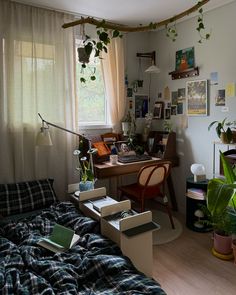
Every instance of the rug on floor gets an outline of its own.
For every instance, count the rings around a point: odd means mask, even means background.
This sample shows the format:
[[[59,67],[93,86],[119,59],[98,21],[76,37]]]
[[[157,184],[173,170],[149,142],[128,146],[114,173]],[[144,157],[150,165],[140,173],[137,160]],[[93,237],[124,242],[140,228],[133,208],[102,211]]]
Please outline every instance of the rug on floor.
[[[154,210],[152,210],[153,217],[153,221],[159,224],[161,227],[160,229],[153,232],[153,244],[155,245],[159,245],[167,243],[172,241],[176,239],[181,235],[183,228],[182,224],[180,222],[177,218],[173,217],[175,228],[176,229],[172,229],[169,217],[165,212]]]

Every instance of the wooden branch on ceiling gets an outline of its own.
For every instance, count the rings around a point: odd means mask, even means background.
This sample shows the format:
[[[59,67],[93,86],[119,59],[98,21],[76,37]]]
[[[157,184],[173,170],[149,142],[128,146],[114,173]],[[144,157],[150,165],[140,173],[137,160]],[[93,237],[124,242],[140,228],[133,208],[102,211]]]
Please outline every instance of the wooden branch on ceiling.
[[[172,17],[159,22],[151,23],[149,25],[134,27],[124,25],[120,24],[116,24],[102,20],[103,21],[96,20],[95,18],[91,17],[81,17],[81,19],[68,23],[63,24],[62,26],[63,28],[67,28],[79,25],[88,23],[96,26],[114,30],[116,30],[124,32],[141,32],[148,31],[159,28],[163,26],[167,25],[176,21],[196,11],[201,7],[210,1],[211,0],[202,0],[192,7]]]

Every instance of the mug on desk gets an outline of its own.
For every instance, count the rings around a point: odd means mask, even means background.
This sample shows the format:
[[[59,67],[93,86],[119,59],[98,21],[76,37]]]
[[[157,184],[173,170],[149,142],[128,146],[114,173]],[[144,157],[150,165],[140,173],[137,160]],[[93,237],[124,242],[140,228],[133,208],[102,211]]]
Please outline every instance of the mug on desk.
[[[110,163],[113,164],[117,164],[118,159],[118,155],[110,155]]]

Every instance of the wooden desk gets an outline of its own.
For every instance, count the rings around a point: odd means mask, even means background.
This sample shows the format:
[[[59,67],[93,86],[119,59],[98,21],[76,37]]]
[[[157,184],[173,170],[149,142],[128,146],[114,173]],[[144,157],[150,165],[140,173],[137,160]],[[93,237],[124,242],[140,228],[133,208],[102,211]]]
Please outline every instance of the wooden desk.
[[[163,159],[151,157],[153,158],[151,160],[135,162],[131,163],[123,163],[111,164],[110,162],[106,162],[99,164],[94,164],[94,169],[95,175],[98,179],[102,179],[124,175],[131,174],[137,174],[142,167],[152,164],[155,164],[161,161]],[[171,175],[171,173],[167,179],[167,183],[170,195],[171,202],[173,211],[177,211],[178,210],[176,198],[172,180]]]

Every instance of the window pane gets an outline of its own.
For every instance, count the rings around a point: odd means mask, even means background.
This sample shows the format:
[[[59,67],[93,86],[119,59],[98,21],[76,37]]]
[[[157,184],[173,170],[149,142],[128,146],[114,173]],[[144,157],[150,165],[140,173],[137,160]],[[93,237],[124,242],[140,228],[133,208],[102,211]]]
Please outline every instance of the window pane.
[[[106,103],[104,91],[104,84],[101,69],[100,60],[97,60],[96,63],[91,63],[86,65],[86,69],[82,70],[82,64],[77,62],[77,79],[79,104],[79,123],[87,125],[102,125],[107,124],[106,107]],[[96,80],[91,82],[90,77],[95,72]],[[81,77],[83,77],[86,79],[86,83],[81,83],[80,80]]]

